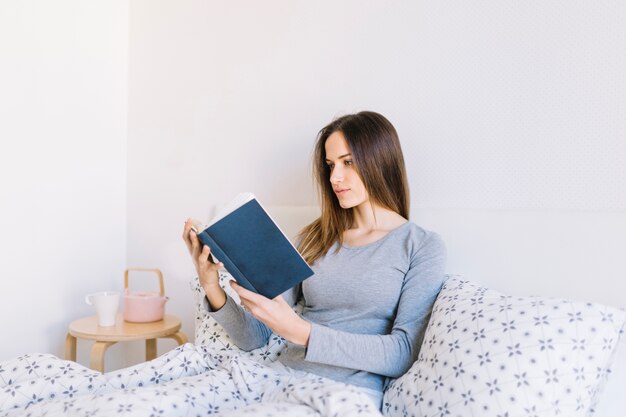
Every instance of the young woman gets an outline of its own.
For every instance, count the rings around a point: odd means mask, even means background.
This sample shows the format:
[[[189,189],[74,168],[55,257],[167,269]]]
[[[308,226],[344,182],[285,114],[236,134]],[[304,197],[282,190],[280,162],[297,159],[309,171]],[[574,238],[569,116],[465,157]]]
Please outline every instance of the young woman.
[[[404,374],[416,359],[433,304],[443,282],[446,256],[444,244],[437,234],[427,231],[409,221],[409,194],[404,161],[396,130],[386,118],[374,112],[362,112],[339,117],[320,131],[315,148],[314,172],[318,183],[321,203],[321,216],[300,233],[298,249],[316,273],[300,285],[271,300],[231,282],[245,309],[228,297],[218,282],[218,270],[224,266],[209,261],[210,247],[201,247],[189,220],[185,224],[183,236],[206,294],[205,305],[213,318],[222,325],[240,348],[250,350],[265,345],[272,331],[288,340],[287,346],[273,366],[283,372],[307,372],[359,387],[380,406],[386,381]],[[304,306],[299,316],[291,307],[299,302]]]
[[[369,111],[338,118],[320,131],[315,151],[315,171],[319,186],[322,209],[320,217],[301,232],[298,248],[316,273],[300,285],[271,300],[233,284],[246,310],[228,297],[218,284],[218,266],[209,262],[210,248],[200,246],[188,220],[185,225],[183,237],[196,267],[200,282],[206,293],[205,306],[242,349],[249,350],[265,344],[272,330],[289,341],[277,361],[267,366],[245,358],[234,350],[219,351],[207,346],[185,344],[149,362],[103,374],[50,355],[27,355],[0,364],[0,417],[31,415],[63,416],[72,415],[99,417],[123,414],[137,416],[221,415],[290,417],[296,415],[380,417],[382,394],[386,381],[404,374],[416,359],[433,304],[444,279],[445,249],[440,237],[408,221],[409,211],[408,189],[402,153],[395,129],[383,116]],[[302,303],[302,313],[298,315],[291,308],[296,303]]]

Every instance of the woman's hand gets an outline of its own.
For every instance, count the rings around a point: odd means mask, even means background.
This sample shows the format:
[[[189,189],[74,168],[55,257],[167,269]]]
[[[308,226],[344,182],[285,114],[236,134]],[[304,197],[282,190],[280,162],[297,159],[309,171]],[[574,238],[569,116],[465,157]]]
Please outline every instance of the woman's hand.
[[[244,288],[231,280],[230,285],[236,291],[240,298],[242,305],[257,319],[264,323],[275,333],[296,344],[307,346],[311,330],[311,324],[307,321],[301,318],[285,301],[280,295],[272,300]]]
[[[210,257],[211,249],[207,246],[201,244],[195,232],[191,229],[193,220],[189,219],[185,222],[183,238],[189,252],[199,278],[200,283],[205,292],[212,309],[217,310],[225,304],[226,300],[226,296],[223,290],[219,285],[219,269],[224,267],[222,263],[213,263]]]

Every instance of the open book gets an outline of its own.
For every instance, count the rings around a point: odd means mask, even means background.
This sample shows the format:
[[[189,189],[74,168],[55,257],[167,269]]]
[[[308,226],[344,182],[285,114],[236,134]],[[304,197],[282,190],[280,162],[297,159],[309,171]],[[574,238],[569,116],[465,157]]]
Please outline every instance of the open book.
[[[192,228],[196,233],[201,243],[210,246],[213,258],[222,262],[227,270],[242,287],[272,299],[314,274],[312,270],[292,244],[251,193],[242,193],[220,211],[207,227],[195,221]]]

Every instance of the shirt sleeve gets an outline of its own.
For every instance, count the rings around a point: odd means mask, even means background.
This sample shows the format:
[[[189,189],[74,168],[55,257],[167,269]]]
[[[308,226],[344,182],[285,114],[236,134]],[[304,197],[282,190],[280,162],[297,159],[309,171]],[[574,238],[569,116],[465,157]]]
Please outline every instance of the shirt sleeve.
[[[357,334],[333,329],[313,323],[305,357],[307,361],[365,371],[393,378],[397,378],[405,373],[417,358],[435,300],[445,279],[446,246],[437,234],[432,233],[411,258],[411,262],[404,280],[392,329],[389,334],[379,335]]]
[[[226,304],[218,310],[212,310],[205,295],[202,302],[203,308],[208,312],[209,316],[215,319],[225,330],[239,348],[245,351],[249,351],[266,345],[272,333],[271,329],[264,324],[243,308],[240,304],[227,294]],[[296,304],[300,290],[300,284],[282,294],[283,297],[288,304],[292,306]]]

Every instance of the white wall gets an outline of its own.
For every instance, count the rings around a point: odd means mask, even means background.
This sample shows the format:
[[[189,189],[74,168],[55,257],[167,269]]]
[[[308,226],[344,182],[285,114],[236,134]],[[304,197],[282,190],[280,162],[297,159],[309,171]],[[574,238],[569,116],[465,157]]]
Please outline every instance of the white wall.
[[[0,346],[0,361],[26,352],[48,352],[64,357],[66,328],[72,320],[93,313],[84,302],[84,294],[100,290],[121,288],[126,255],[126,180],[128,8],[123,0],[82,1],[78,0],[9,0],[0,2],[0,325],[3,342]],[[79,342],[78,360],[88,365],[88,343]],[[106,367],[115,365],[114,346]]]
[[[187,282],[193,273],[179,237],[186,216],[207,218],[213,205],[223,203],[242,190],[252,190],[267,205],[314,204],[309,158],[316,131],[334,116],[363,109],[377,110],[388,116],[398,128],[409,165],[414,221],[443,233],[450,251],[449,269],[504,290],[560,295],[625,305],[622,248],[626,246],[626,189],[623,178],[625,161],[626,57],[618,46],[626,33],[626,6],[620,1],[479,2],[279,1],[268,2],[184,1],[12,1],[0,2],[0,182],[0,274],[2,331],[9,342],[0,347],[0,359],[31,351],[48,351],[62,356],[67,322],[91,312],[81,301],[85,293],[106,288],[121,288],[121,272],[126,265],[157,266],[165,271],[168,311],[184,318],[184,330],[191,336],[193,317]],[[106,367],[134,363],[144,352],[138,343],[134,348],[112,347]],[[134,285],[154,285],[147,276],[135,276]],[[86,362],[86,346],[79,346],[79,361]],[[174,346],[165,340],[160,349]]]
[[[129,126],[128,262],[164,268],[173,298],[168,308],[186,318],[186,331],[192,332],[192,309],[186,283],[193,273],[179,236],[186,216],[207,218],[210,208],[245,190],[255,192],[266,205],[311,204],[315,202],[310,179],[310,153],[317,130],[337,115],[369,108],[385,114],[398,128],[409,167],[414,220],[442,233],[450,249],[449,272],[463,274],[502,290],[567,296],[614,304],[626,304],[622,248],[626,247],[626,189],[624,182],[626,119],[626,56],[621,46],[626,35],[626,3],[617,0],[594,2],[557,0],[543,1],[400,2],[366,1],[158,1],[138,0],[131,3]]]
[[[313,203],[309,157],[316,131],[336,115],[368,108],[386,114],[399,129],[408,163],[413,195],[413,220],[442,233],[450,250],[449,272],[462,273],[503,290],[560,295],[626,305],[622,248],[626,246],[626,193],[622,168],[625,164],[626,57],[619,47],[626,33],[626,6],[620,1],[479,2],[279,1],[266,2],[186,1],[11,1],[0,2],[0,231],[0,315],[5,343],[0,348],[0,360],[25,352],[46,351],[62,356],[67,322],[91,312],[81,299],[86,292],[121,287],[121,272],[126,265],[157,266],[165,271],[170,312],[182,316],[186,333],[192,334],[193,313],[186,281],[193,275],[179,236],[186,216],[208,218],[211,206],[223,203],[242,190],[252,190],[268,205]],[[107,368],[135,362],[144,352],[138,343],[133,350],[115,346],[107,357]],[[154,285],[146,276],[133,278],[135,285]],[[86,363],[86,346],[79,346],[79,361]],[[174,346],[165,340],[160,349]]]

